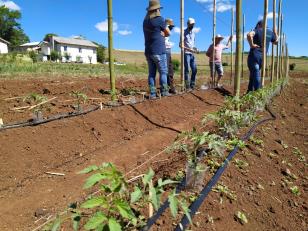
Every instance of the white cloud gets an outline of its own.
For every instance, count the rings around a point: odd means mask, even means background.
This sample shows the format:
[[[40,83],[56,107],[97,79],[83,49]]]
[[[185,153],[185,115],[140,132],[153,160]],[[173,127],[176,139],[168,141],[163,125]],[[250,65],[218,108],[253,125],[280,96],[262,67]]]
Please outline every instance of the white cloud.
[[[120,30],[117,32],[121,35],[126,36],[132,34],[132,31],[126,30]]]
[[[0,6],[4,6],[9,9],[12,10],[20,11],[21,9],[19,6],[12,1],[6,1],[0,0]]]
[[[232,0],[217,0],[216,3],[216,8],[217,12],[224,12],[230,10],[235,7],[234,4],[231,3]],[[206,4],[206,9],[211,12],[213,12],[213,0],[197,0],[195,1],[202,4]]]
[[[272,20],[274,18],[273,13],[274,12],[268,12],[267,17],[268,20]],[[263,20],[263,15],[260,14],[258,17],[258,20]],[[276,19],[278,15],[276,12]]]
[[[179,27],[175,27],[173,31],[175,32],[173,33],[180,34],[181,30]],[[202,30],[201,29],[200,27],[195,27],[194,29],[193,27],[193,32],[198,33]]]
[[[99,31],[104,32],[108,32],[108,21],[107,19],[104,21],[100,22],[95,25],[95,26]],[[118,24],[115,22],[113,22],[113,31],[117,31],[118,29]]]

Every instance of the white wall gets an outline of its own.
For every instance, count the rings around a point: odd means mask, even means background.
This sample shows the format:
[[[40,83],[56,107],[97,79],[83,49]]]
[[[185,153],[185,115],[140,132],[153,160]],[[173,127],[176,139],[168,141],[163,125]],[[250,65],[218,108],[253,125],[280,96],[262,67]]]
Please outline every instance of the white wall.
[[[59,53],[60,51],[62,56],[63,56],[62,61],[65,62],[66,60],[64,56],[64,55],[66,52],[71,56],[70,60],[71,62],[75,62],[77,61],[77,57],[80,56],[83,63],[90,63],[89,56],[92,57],[91,63],[93,64],[97,64],[97,59],[96,48],[92,47],[86,47],[75,45],[69,45],[57,44],[56,49]],[[67,51],[64,50],[64,46],[67,46]],[[80,53],[79,48],[81,48],[81,52]]]
[[[7,44],[0,41],[0,54],[4,54],[8,53],[8,48]]]

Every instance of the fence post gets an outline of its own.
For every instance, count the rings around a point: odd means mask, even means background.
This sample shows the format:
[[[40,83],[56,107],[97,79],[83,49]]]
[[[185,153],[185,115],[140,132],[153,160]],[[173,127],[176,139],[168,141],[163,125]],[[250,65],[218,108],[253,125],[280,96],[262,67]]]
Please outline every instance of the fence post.
[[[234,9],[232,6],[231,17],[231,34],[232,38],[231,43],[231,55],[230,53],[231,57],[231,72],[230,81],[230,85],[232,84],[233,76],[233,65],[234,67],[233,58],[233,44],[234,28]]]
[[[213,88],[216,87],[216,80],[215,76],[216,78],[215,63],[215,47],[216,43],[215,45],[216,40],[215,42],[216,30],[216,0],[213,0],[213,40],[212,38],[213,42],[213,51],[212,56],[213,54],[212,61],[212,71],[211,75],[212,79],[212,86]]]
[[[236,3],[236,51],[235,70],[235,74],[234,89],[234,93],[237,98],[241,97],[240,96],[240,92],[241,74],[241,61],[242,43],[242,34],[241,30],[242,20],[242,0],[237,0]]]
[[[113,27],[112,8],[112,0],[108,0],[107,2],[108,6],[108,43],[109,61],[110,80],[111,99],[112,101],[116,100],[115,78],[114,69],[114,64],[113,45]]]
[[[181,30],[180,34],[181,52],[181,67],[180,69],[181,73],[182,91],[184,92],[186,88],[185,84],[184,67],[184,0],[180,0],[180,24]]]
[[[272,85],[274,83],[275,67],[275,46],[276,45],[272,44],[272,49],[271,70],[271,81]],[[277,31],[276,30],[276,0],[273,0],[273,32]]]
[[[264,8],[263,25],[263,48],[262,46],[263,52],[263,58],[262,69],[261,84],[263,88],[265,84],[266,69],[267,65],[267,51],[266,47],[267,41],[267,23],[268,5],[268,0],[264,0]]]

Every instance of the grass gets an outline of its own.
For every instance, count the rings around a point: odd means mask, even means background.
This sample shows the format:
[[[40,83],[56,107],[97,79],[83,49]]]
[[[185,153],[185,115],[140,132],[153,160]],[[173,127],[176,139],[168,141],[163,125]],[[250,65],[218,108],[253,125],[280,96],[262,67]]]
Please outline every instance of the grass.
[[[8,55],[0,55],[0,78],[4,79],[4,78],[35,77],[52,77],[56,76],[75,77],[109,77],[109,69],[108,65],[100,64],[93,65],[87,64],[61,63],[42,62],[34,63],[27,57],[19,55],[13,54],[11,60]],[[146,78],[147,76],[147,64],[143,51],[125,51],[115,50],[115,61],[127,63],[125,66],[119,66],[115,65],[115,72],[117,77],[132,77],[130,76]],[[197,54],[196,57],[198,68],[198,81],[202,83],[209,81],[209,69],[208,58],[203,54]],[[290,64],[295,62],[296,66],[295,71],[306,72],[308,73],[308,60],[304,58],[290,58]],[[231,64],[231,58],[230,54],[223,54],[223,62],[230,64],[224,68],[225,73],[230,73],[231,69],[230,62]],[[244,75],[248,77],[249,73],[246,63],[247,54],[244,54]],[[173,59],[180,60],[180,54],[174,52]],[[180,79],[180,72],[176,70],[175,75],[175,79]],[[229,81],[229,77],[225,78],[225,82]]]

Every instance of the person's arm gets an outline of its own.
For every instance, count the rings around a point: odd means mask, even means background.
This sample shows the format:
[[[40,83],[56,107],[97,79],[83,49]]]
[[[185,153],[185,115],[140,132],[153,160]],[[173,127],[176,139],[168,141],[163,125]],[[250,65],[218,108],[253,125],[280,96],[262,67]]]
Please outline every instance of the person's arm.
[[[227,49],[231,47],[232,39],[232,34],[229,38],[229,39],[224,49]]]
[[[273,30],[273,35],[272,42],[275,46],[276,44],[277,46],[279,39],[276,29],[274,32]]]
[[[257,46],[259,45],[253,43],[253,38],[255,34],[255,32],[253,31],[249,32],[247,35],[247,39],[250,46],[250,48],[254,49],[255,48],[260,48],[260,46]]]
[[[210,45],[206,53],[207,58],[208,57],[211,57],[212,52],[213,53],[212,49],[213,51],[212,46],[213,45]]]

